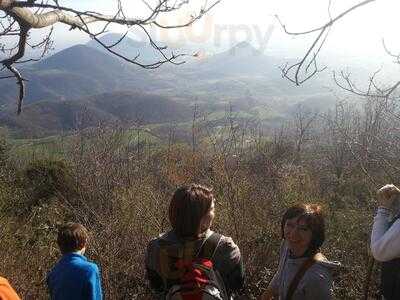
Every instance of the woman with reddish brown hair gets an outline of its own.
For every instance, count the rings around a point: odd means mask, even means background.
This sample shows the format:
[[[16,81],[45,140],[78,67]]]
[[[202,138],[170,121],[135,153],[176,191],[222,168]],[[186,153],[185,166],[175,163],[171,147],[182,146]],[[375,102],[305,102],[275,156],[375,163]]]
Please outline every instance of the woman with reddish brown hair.
[[[327,300],[332,299],[332,271],[341,265],[337,262],[330,262],[320,253],[320,249],[324,242],[325,238],[325,222],[321,207],[314,204],[300,204],[288,208],[284,215],[281,222],[281,235],[283,240],[280,251],[280,257],[278,269],[267,290],[261,297],[262,300],[276,299],[289,300]]]
[[[171,230],[161,235],[149,243],[146,254],[146,268],[148,280],[155,299],[196,299],[229,299],[232,294],[243,287],[244,279],[244,274],[241,256],[239,249],[230,237],[226,237],[210,230],[215,216],[215,200],[211,189],[197,184],[177,188],[172,198],[169,207],[169,219],[171,226]]]

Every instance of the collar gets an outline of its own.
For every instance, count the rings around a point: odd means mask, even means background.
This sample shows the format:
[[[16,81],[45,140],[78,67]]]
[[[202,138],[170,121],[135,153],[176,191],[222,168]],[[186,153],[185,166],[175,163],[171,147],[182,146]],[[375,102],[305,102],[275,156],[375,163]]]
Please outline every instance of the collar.
[[[76,258],[82,259],[87,261],[88,260],[85,256],[80,254],[76,252],[71,252],[73,253],[67,253],[62,256],[62,260],[67,260],[71,259]]]
[[[210,237],[213,232],[210,228],[200,234],[196,237],[178,237],[176,233],[172,229],[171,231],[167,233],[168,236],[169,234],[171,238],[176,240],[185,242],[188,241],[195,241],[204,239]]]
[[[315,253],[309,249],[308,249],[303,253],[304,254],[300,256],[296,256],[290,251],[292,250],[288,249],[289,257],[291,259],[297,259],[302,258],[311,257],[316,254]]]

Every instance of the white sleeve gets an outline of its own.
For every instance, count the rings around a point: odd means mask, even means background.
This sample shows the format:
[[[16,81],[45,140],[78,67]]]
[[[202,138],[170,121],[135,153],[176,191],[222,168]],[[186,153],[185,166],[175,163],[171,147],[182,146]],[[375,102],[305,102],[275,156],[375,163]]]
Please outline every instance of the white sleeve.
[[[391,260],[395,258],[400,258],[400,219],[396,220],[394,224],[389,228],[390,211],[384,208],[379,208],[376,215],[374,219],[373,227],[371,237],[371,243],[370,245],[372,254],[376,260],[384,262]]]

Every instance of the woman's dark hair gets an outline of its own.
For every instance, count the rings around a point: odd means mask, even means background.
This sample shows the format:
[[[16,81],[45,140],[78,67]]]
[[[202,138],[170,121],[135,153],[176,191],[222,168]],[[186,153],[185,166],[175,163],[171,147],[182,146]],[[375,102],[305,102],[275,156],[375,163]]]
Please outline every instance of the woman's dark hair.
[[[284,228],[287,220],[297,218],[304,220],[307,226],[312,232],[312,237],[309,248],[306,250],[310,253],[317,253],[324,242],[325,238],[325,227],[324,216],[320,205],[312,204],[297,204],[287,209],[285,213],[282,218],[281,225],[281,235],[284,239]]]
[[[201,219],[207,214],[211,207],[214,197],[211,189],[198,184],[191,184],[191,185],[178,188],[175,192],[171,200],[169,208],[169,219],[172,227],[177,236],[184,238],[191,237],[196,238],[199,233]]]
[[[59,228],[57,240],[58,245],[62,254],[64,254],[78,251],[82,249],[86,246],[88,239],[88,234],[87,230],[83,225],[76,223],[67,223]]]

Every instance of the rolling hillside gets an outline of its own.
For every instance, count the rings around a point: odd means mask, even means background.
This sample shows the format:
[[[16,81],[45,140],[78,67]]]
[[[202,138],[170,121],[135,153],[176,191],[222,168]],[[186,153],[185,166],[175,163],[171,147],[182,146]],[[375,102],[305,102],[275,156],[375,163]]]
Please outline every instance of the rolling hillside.
[[[148,94],[125,92],[116,92],[114,93],[107,93],[75,100],[55,102],[47,101],[42,101],[24,106],[24,112],[19,116],[15,115],[11,110],[7,110],[0,113],[0,125],[7,126],[16,137],[32,138],[42,137],[94,126],[101,124],[106,124],[120,123],[128,125],[137,123],[146,124],[172,122],[182,122],[188,120],[191,115],[191,110],[189,106],[156,95]]]
[[[29,80],[27,83],[27,94],[25,100],[26,104],[41,101],[59,101],[87,96],[107,92],[125,90],[130,90],[138,92],[148,90],[148,86],[155,88],[162,88],[169,85],[156,79],[146,70],[139,68],[135,68],[131,65],[122,62],[118,59],[114,57],[90,47],[82,45],[78,45],[59,52],[48,58],[22,70],[23,76]],[[3,108],[14,107],[17,93],[17,87],[14,80],[4,80],[0,82],[0,91],[4,91],[1,95],[0,100],[0,104]]]
[[[139,122],[145,124],[185,121],[191,113],[191,106],[195,101],[202,110],[216,116],[223,115],[229,105],[233,105],[235,111],[265,120],[273,116],[281,118],[290,113],[295,104],[311,98],[318,102],[328,98],[329,91],[323,89],[323,78],[300,87],[296,87],[281,77],[278,66],[283,62],[282,58],[266,56],[248,43],[243,42],[222,53],[200,59],[196,59],[179,66],[166,65],[156,70],[146,70],[127,63],[94,45],[91,41],[86,45],[78,45],[68,48],[22,70],[24,77],[28,79],[26,97],[22,115],[18,117],[14,116],[17,87],[13,80],[0,81],[0,126],[7,125],[16,136],[32,137],[45,136],[75,129],[80,126],[89,127],[101,123],[122,122],[126,123]],[[140,51],[145,56],[154,60],[156,57],[150,55],[150,49],[143,43],[127,38],[117,46],[120,52],[125,54]],[[101,38],[107,45],[116,41],[116,35],[108,34]]]

